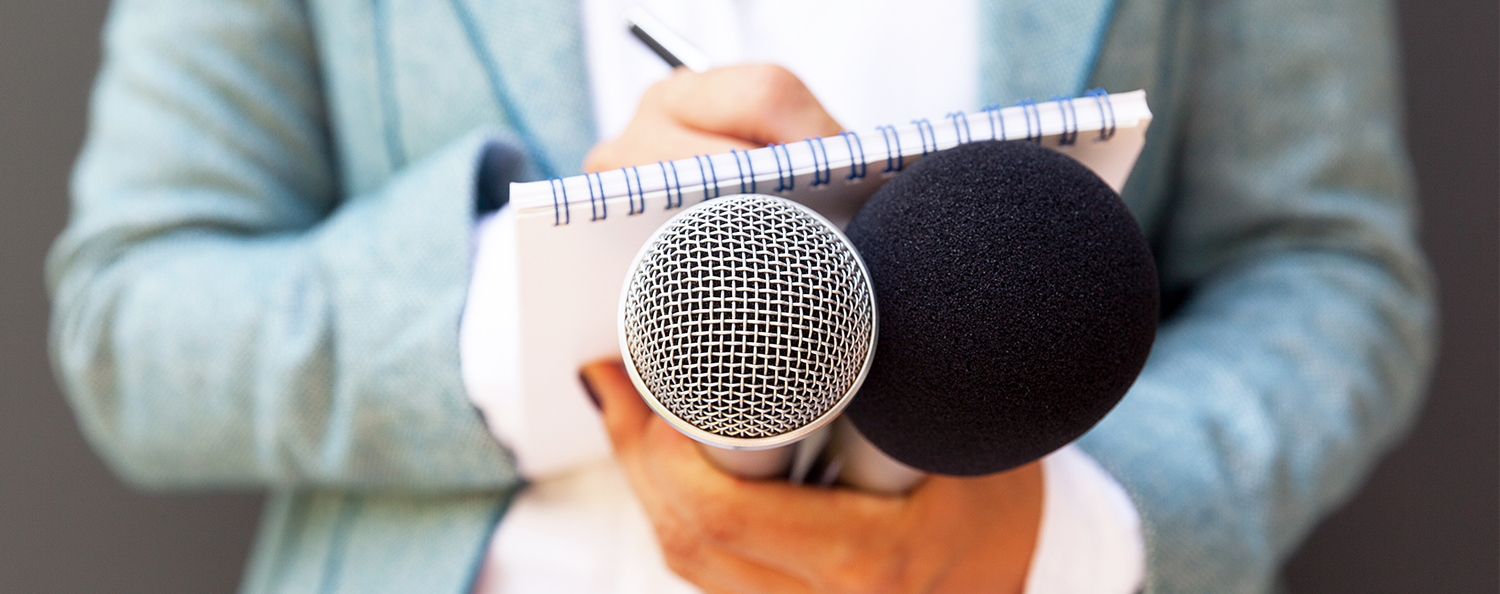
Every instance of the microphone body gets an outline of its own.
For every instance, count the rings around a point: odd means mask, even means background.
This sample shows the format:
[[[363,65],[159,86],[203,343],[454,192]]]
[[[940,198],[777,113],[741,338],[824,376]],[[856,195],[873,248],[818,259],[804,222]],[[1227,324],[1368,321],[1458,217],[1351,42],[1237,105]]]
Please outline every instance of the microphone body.
[[[648,405],[673,427],[704,445],[704,454],[725,471],[751,478],[786,476],[801,480],[827,438],[827,427],[849,403],[868,372],[875,350],[877,323],[874,295],[865,266],[846,237],[832,224],[808,208],[784,199],[760,195],[735,195],[701,203],[673,217],[653,234],[637,255],[627,275],[620,302],[619,337],[626,369]],[[814,438],[801,447],[794,445],[808,437]]]
[[[845,415],[859,434],[900,464],[931,473],[969,477],[999,472],[1034,461],[1083,435],[1119,402],[1142,369],[1155,337],[1159,304],[1158,279],[1148,243],[1120,197],[1091,170],[1067,156],[1032,143],[985,141],[966,144],[925,157],[881,187],[855,216],[846,230],[870,271],[881,313],[881,339],[870,373]],[[858,451],[860,444],[832,446]]]
[[[828,485],[837,482],[863,491],[886,494],[902,494],[912,489],[926,477],[926,473],[889,456],[863,436],[847,417],[841,417],[835,423],[821,461],[823,470],[819,484]]]

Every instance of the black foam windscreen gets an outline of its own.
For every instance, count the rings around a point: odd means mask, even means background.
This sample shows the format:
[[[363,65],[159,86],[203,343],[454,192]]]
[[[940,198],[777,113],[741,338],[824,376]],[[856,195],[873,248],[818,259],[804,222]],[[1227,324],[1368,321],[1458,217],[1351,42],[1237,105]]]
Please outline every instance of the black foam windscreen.
[[[1157,275],[1148,243],[1120,197],[1087,167],[1056,151],[1022,141],[970,143],[923,158],[880,188],[850,223],[847,234],[861,254],[873,279],[879,316],[879,342],[871,370],[846,413],[861,433],[887,454],[918,469],[937,474],[971,476],[999,472],[1033,461],[1075,440],[1103,418],[1124,395],[1142,369],[1155,337],[1159,303]]]

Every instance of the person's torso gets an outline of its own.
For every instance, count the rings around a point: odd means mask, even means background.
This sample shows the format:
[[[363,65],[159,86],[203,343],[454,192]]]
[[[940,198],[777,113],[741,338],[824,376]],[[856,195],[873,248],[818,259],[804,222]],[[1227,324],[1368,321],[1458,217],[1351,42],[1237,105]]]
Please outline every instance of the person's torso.
[[[308,10],[323,87],[326,119],[344,201],[356,200],[379,189],[393,174],[475,130],[488,129],[529,156],[524,175],[531,179],[575,174],[599,131],[591,98],[580,6],[576,1],[464,0],[405,2],[394,0],[309,0]],[[1147,144],[1123,196],[1150,238],[1159,236],[1172,187],[1170,169],[1177,147],[1193,23],[1191,6],[1157,0],[1015,0],[978,3],[975,105],[1075,94],[1094,86],[1117,92],[1146,88],[1155,116]],[[331,591],[407,591],[471,578],[509,498],[504,495],[446,498],[283,491],[269,507],[243,591],[279,591],[292,582]],[[328,576],[335,566],[344,578],[329,588]],[[894,79],[886,81],[893,89],[911,89]]]

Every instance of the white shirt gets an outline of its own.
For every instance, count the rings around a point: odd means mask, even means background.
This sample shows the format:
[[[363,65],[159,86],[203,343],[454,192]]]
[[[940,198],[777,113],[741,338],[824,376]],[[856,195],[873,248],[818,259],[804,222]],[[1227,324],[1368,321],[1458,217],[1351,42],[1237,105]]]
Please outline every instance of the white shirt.
[[[664,62],[628,33],[621,15],[629,6],[642,5],[718,63],[765,62],[781,64],[801,78],[842,126],[857,129],[979,107],[977,6],[973,0],[926,0],[919,11],[895,0],[581,0],[584,37],[595,119],[601,139],[617,136],[629,122],[646,87],[671,73]],[[537,434],[506,427],[518,409],[555,406],[537,395],[524,395],[515,390],[519,314],[514,305],[514,238],[507,208],[479,223],[469,298],[461,328],[461,364],[470,399],[485,413],[497,438],[514,452],[522,468],[549,468],[545,476],[527,476],[532,484],[518,496],[497,529],[474,589],[475,594],[510,594],[540,592],[613,593],[695,593],[696,589],[670,572],[664,564],[647,517],[606,447],[585,463],[563,468],[546,462],[561,442],[577,444],[577,434]],[[1144,548],[1137,512],[1119,483],[1081,450],[1071,445],[1043,459],[1044,493],[1043,516],[1026,588],[1028,594],[1135,593],[1144,578]],[[598,419],[580,419],[577,431],[600,431]]]

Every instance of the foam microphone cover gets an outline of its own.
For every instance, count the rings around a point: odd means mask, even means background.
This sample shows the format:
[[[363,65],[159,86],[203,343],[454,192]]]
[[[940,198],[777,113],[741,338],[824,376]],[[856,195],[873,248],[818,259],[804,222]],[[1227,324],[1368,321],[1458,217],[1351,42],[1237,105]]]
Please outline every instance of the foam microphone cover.
[[[1036,460],[1078,438],[1107,414],[1135,382],[1154,341],[1159,305],[1157,276],[1150,249],[1138,225],[1117,194],[1087,167],[1060,153],[1025,141],[969,143],[922,159],[883,186],[854,218],[846,230],[870,271],[881,317],[880,339],[870,373],[846,413],[861,433],[885,453],[915,468],[936,474],[972,476],[999,472]]]

